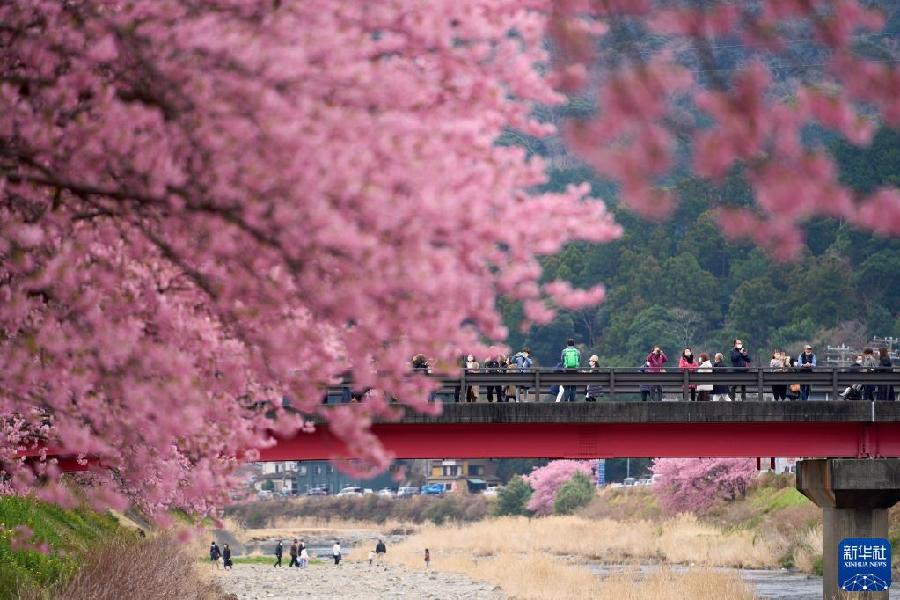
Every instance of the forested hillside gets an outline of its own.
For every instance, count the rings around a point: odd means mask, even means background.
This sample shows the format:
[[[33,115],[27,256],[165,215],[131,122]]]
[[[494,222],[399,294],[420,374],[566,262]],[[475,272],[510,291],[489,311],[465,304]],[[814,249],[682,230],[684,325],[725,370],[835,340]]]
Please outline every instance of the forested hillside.
[[[621,239],[606,245],[571,244],[560,255],[546,259],[546,279],[564,278],[583,288],[602,282],[607,286],[607,298],[600,306],[578,311],[561,311],[553,323],[523,333],[518,329],[522,309],[512,304],[503,307],[514,349],[527,344],[543,366],[554,366],[567,337],[573,336],[585,351],[600,355],[602,365],[635,367],[653,344],[660,344],[672,356],[689,344],[696,353],[726,351],[734,337],[744,338],[755,357],[767,356],[774,347],[796,351],[803,342],[813,342],[823,353],[825,343],[863,343],[872,336],[900,335],[900,242],[863,233],[842,222],[826,219],[811,220],[806,229],[807,252],[799,261],[779,264],[751,245],[727,243],[720,234],[712,214],[718,206],[740,204],[747,200],[747,192],[738,175],[717,187],[690,178],[674,184],[681,202],[670,219],[657,223],[648,222],[616,207],[614,192],[586,170],[560,162],[560,168],[552,170],[549,188],[560,188],[574,181],[591,180],[596,194],[607,200],[625,232]],[[900,182],[900,132],[882,128],[869,148],[858,148],[836,140],[828,145],[841,164],[841,179],[860,193]]]

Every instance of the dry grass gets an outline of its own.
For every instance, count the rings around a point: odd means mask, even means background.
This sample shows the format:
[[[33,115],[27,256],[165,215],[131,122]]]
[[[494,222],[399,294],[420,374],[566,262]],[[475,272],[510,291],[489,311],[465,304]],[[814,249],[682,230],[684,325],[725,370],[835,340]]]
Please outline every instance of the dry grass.
[[[575,556],[608,563],[627,563],[635,560],[708,566],[751,567],[765,568],[777,566],[778,555],[765,539],[754,539],[752,532],[739,530],[726,533],[713,526],[705,524],[690,515],[682,515],[659,524],[646,521],[619,522],[606,519],[590,520],[575,516],[532,519],[521,517],[503,517],[465,526],[451,527],[423,526],[419,532],[400,546],[413,545],[417,548],[427,547],[451,553],[466,553],[481,557],[510,553],[526,554],[535,551],[559,555]]]
[[[465,526],[451,527],[425,526],[415,535],[389,549],[388,556],[391,562],[421,569],[424,548],[430,548],[433,567],[445,571],[457,572],[498,585],[512,598],[531,599],[567,598],[591,598],[623,600],[643,598],[682,600],[686,598],[751,599],[754,595],[736,574],[700,569],[677,573],[664,569],[643,577],[636,572],[623,572],[603,580],[578,562],[590,559],[607,563],[625,563],[643,560],[658,562],[732,566],[772,566],[774,561],[769,550],[754,543],[750,532],[724,533],[689,516],[682,516],[658,526],[645,521],[622,523],[609,520],[590,520],[579,517],[550,517],[530,520],[523,517],[504,517]]]
[[[52,593],[51,597],[57,600],[120,600],[124,598],[140,598],[144,600],[171,600],[177,598],[204,600],[216,600],[222,598],[221,590],[209,580],[197,565],[196,557],[187,554],[174,539],[166,536],[159,536],[139,541],[128,541],[121,539],[114,539],[86,555],[84,564],[73,577]],[[39,596],[24,600],[38,600]]]
[[[622,572],[603,579],[591,572],[587,567],[571,564],[550,555],[535,552],[522,554],[506,553],[486,557],[439,549],[433,552],[432,565],[439,570],[459,573],[497,585],[512,599],[531,600],[559,599],[640,600],[651,598],[658,600],[710,599],[723,600],[751,600],[755,596],[736,574],[704,569],[690,570],[684,573],[675,573],[667,568],[643,576],[635,570]],[[415,568],[422,568],[422,557],[419,548],[414,552],[404,545],[389,552],[392,562]]]

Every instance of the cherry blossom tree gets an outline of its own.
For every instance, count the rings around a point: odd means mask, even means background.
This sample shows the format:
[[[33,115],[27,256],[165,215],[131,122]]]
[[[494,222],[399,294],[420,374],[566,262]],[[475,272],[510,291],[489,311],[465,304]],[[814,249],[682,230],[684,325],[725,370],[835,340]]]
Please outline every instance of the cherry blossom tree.
[[[0,255],[0,415],[4,416],[0,453],[7,491],[39,488],[45,497],[64,499],[54,463],[24,464],[16,455],[38,443],[56,453],[99,458],[94,491],[103,503],[137,501],[150,510],[174,504],[204,511],[225,499],[233,466],[269,441],[269,430],[289,434],[306,425],[304,415],[323,414],[364,471],[383,471],[391,459],[367,430],[372,418],[396,416],[381,389],[420,412],[440,409],[427,401],[430,382],[409,374],[409,357],[420,351],[446,366],[460,349],[482,354],[485,340],[505,337],[494,299],[500,294],[523,302],[528,321],[543,322],[552,317],[552,303],[573,308],[601,300],[602,287],[579,292],[564,282],[540,282],[539,256],[555,252],[569,240],[607,241],[620,234],[601,202],[586,197],[586,186],[552,194],[528,193],[544,180],[542,163],[518,148],[493,144],[505,127],[543,135],[551,130],[530,117],[531,106],[564,100],[542,76],[544,16],[513,1],[468,1],[344,3],[217,0],[200,4],[183,0],[124,2],[29,0],[0,6]],[[347,372],[359,389],[373,388],[361,404],[321,411],[323,388]],[[280,410],[286,396],[298,414]]]
[[[744,495],[750,484],[757,476],[755,460],[747,458],[661,458],[654,461],[651,467],[654,477],[653,489],[663,509],[669,513],[690,512],[701,512],[710,507],[716,500],[733,500]]]
[[[553,514],[556,495],[560,488],[572,479],[576,473],[581,473],[589,477],[593,477],[590,461],[566,460],[554,460],[545,465],[534,470],[524,478],[534,491],[527,505],[527,509],[540,516]]]
[[[437,412],[427,400],[431,382],[410,372],[409,356],[424,353],[436,368],[450,370],[459,351],[482,354],[506,336],[495,302],[501,297],[523,303],[524,326],[550,321],[556,307],[575,309],[601,301],[604,289],[574,290],[567,281],[542,281],[539,259],[571,241],[607,242],[621,231],[584,185],[558,193],[534,192],[545,181],[543,161],[519,148],[494,143],[504,130],[548,136],[555,128],[532,117],[534,105],[557,105],[587,80],[595,86],[600,109],[595,118],[571,127],[566,136],[589,164],[620,183],[624,203],[645,214],[660,216],[672,200],[656,185],[675,164],[675,132],[692,145],[697,171],[714,178],[742,166],[756,194],[756,206],[728,212],[722,223],[735,236],[768,228],[783,238],[812,213],[834,214],[890,235],[899,231],[896,189],[887,189],[860,203],[839,186],[827,155],[799,144],[801,126],[815,120],[863,143],[875,117],[897,123],[897,71],[893,64],[858,57],[852,47],[853,33],[880,28],[880,16],[851,2],[763,1],[759,13],[720,3],[689,9],[641,2],[552,0],[436,0],[425,3],[252,0],[188,1],[21,0],[0,7],[0,489],[67,501],[54,460],[23,459],[36,452],[89,458],[86,493],[103,506],[136,502],[152,513],[171,504],[206,513],[226,499],[234,467],[272,439],[308,428],[307,416],[322,415],[364,472],[382,471],[391,459],[368,431],[372,419],[396,417],[400,407]],[[732,78],[704,87],[670,48],[675,40],[738,39],[766,54],[782,51],[796,21],[830,52],[821,84],[798,80],[793,95],[772,97],[769,69],[759,60],[736,66]],[[598,35],[631,22],[674,41],[606,64],[593,56]],[[323,390],[347,373],[365,396],[361,404],[321,410]],[[693,99],[694,113],[682,107],[680,98]]]

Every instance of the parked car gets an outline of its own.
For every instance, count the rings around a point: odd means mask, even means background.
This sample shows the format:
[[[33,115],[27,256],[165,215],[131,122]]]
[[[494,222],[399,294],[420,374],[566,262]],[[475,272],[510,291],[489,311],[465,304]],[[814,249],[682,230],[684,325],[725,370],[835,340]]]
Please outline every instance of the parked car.
[[[370,488],[364,488],[363,491],[363,495],[367,495],[374,494],[374,491]]]
[[[421,487],[421,495],[440,495],[444,494],[445,489],[443,484],[439,483],[430,483],[432,484],[427,484]]]
[[[399,487],[397,494],[398,497],[407,497],[417,495],[421,492],[418,487],[408,486]]]
[[[356,486],[349,486],[341,489],[337,495],[338,496],[360,496],[364,494],[363,488]]]
[[[382,488],[376,493],[380,496],[390,497],[394,497],[396,494],[396,492],[390,488]]]
[[[636,479],[631,477],[628,477],[623,480],[623,485],[626,486],[631,486],[635,485],[636,481]]]
[[[485,490],[481,493],[486,496],[496,496],[498,493],[498,486],[489,486],[484,489]]]
[[[327,489],[323,487],[313,487],[308,490],[307,493],[308,496],[327,496]]]

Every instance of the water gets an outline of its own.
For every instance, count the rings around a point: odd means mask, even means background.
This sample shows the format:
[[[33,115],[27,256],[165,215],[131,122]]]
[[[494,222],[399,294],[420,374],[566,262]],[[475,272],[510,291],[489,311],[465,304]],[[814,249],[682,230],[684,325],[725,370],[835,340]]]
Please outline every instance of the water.
[[[717,570],[738,573],[741,579],[752,586],[757,597],[761,600],[822,600],[822,578],[785,570],[740,569],[722,568]],[[637,567],[629,566],[607,565],[592,565],[591,570],[600,576],[605,577],[623,571],[634,572]],[[661,568],[656,565],[640,565],[640,573],[644,574],[653,572]],[[893,600],[900,600],[900,589],[893,585],[888,596]],[[671,566],[670,569],[676,572],[685,572],[689,567],[681,566]]]

